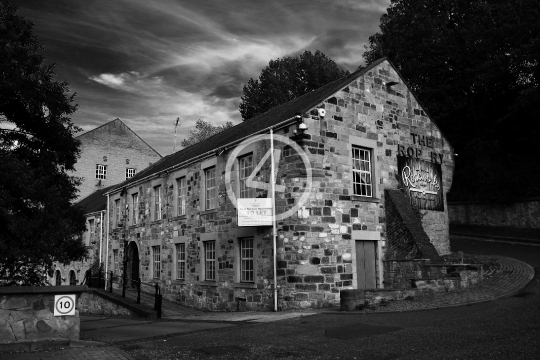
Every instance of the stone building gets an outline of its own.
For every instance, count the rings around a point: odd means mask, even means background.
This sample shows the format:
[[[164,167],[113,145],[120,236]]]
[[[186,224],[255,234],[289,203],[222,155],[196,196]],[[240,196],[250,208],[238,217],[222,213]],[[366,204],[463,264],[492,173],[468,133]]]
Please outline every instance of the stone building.
[[[392,273],[385,274],[385,263],[395,258],[418,259],[450,252],[446,195],[451,185],[454,164],[453,149],[390,62],[382,59],[368,67],[300,97],[190,147],[164,158],[108,192],[110,229],[108,266],[121,273],[125,259],[127,277],[160,284],[163,295],[168,299],[201,309],[226,310],[244,308],[270,311],[277,300],[281,309],[327,307],[338,303],[341,289],[382,289],[391,281]],[[273,227],[268,221],[268,206],[264,199],[268,196],[272,171],[270,164],[270,130],[275,137],[276,251],[273,251]],[[274,277],[279,289],[274,297]],[[246,201],[253,206],[244,209]]]
[[[98,269],[100,263],[104,263],[106,252],[105,244],[107,224],[108,218],[106,214],[107,202],[107,197],[103,195],[113,187],[111,186],[98,190],[81,200],[76,204],[84,210],[86,221],[86,230],[82,236],[82,240],[88,251],[88,258],[85,260],[72,262],[68,264],[55,263],[53,272],[49,275],[48,280],[51,285],[79,285],[83,282],[86,271],[91,268]]]
[[[122,182],[161,158],[161,155],[157,152],[118,118],[105,124],[76,137],[81,143],[80,147],[81,155],[75,166],[74,176],[82,177],[83,181],[79,188],[78,199],[82,199],[97,190]]]

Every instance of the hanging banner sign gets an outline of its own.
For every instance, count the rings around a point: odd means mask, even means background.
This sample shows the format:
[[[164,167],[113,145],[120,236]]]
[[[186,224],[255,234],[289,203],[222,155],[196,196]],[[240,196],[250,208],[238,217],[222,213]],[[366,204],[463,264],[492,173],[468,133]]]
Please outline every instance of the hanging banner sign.
[[[272,198],[237,198],[238,220],[238,226],[272,226]]]
[[[410,157],[401,156],[397,156],[398,169],[401,179],[402,185],[406,190],[407,195],[410,199],[411,205],[416,207],[421,210],[444,211],[442,172],[441,164],[425,161]]]

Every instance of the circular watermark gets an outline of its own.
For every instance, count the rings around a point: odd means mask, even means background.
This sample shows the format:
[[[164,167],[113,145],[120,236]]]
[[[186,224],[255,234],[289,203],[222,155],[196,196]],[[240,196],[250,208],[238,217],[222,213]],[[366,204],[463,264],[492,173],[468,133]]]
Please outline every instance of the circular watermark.
[[[276,215],[274,220],[283,220],[295,213],[306,203],[310,195],[312,187],[312,171],[309,159],[307,155],[299,145],[294,141],[285,136],[273,134],[274,142],[279,142],[289,146],[299,155],[303,162],[306,172],[306,185],[303,189],[302,195],[298,198],[293,207],[282,213]],[[231,186],[231,175],[235,161],[243,150],[247,147],[259,141],[271,141],[270,134],[261,134],[252,137],[245,140],[234,149],[228,158],[225,169],[225,181],[227,189],[227,194],[234,206],[238,208],[236,195]],[[284,192],[286,188],[282,185],[275,185],[275,192]],[[270,148],[266,155],[262,157],[261,162],[265,161],[269,158],[270,152]],[[277,177],[278,169],[274,169],[274,176]],[[268,189],[268,193],[272,192],[268,184],[265,184]],[[260,182],[251,182],[259,185],[254,187],[260,188]],[[262,166],[260,163],[255,169],[254,172]]]

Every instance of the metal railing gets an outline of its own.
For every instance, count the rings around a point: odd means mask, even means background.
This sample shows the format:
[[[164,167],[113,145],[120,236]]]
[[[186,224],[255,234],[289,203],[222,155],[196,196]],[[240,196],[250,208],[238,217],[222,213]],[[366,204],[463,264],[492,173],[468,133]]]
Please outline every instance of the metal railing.
[[[122,277],[115,275],[112,270],[109,274],[105,274],[100,269],[98,272],[93,274],[89,271],[86,275],[84,280],[87,286],[97,288],[104,289],[107,284],[106,290],[111,294],[113,291],[113,283],[115,283],[119,286],[116,288],[122,288],[121,298],[126,298],[126,288],[136,289],[137,293],[136,303],[141,304],[141,287],[146,286],[151,287],[154,291],[154,310],[156,310],[158,320],[162,315],[162,300],[161,289],[157,283],[150,283],[142,282],[140,276],[138,279],[128,278],[125,273]],[[151,290],[149,291],[144,291],[142,293],[151,294]]]

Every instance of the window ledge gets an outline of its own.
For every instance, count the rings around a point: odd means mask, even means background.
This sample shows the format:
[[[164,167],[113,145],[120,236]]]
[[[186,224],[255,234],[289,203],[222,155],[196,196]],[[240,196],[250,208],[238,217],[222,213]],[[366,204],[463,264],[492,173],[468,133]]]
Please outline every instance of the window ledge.
[[[234,288],[242,288],[257,289],[257,284],[253,283],[235,283],[234,286]]]
[[[217,213],[218,211],[218,209],[212,209],[210,210],[202,211],[198,214],[200,215],[203,215]]]
[[[350,195],[351,199],[351,201],[364,202],[380,203],[380,199],[378,198],[370,197],[366,197],[355,195]]]
[[[185,285],[186,283],[186,281],[184,280],[178,279],[176,280],[171,280],[171,285]]]
[[[218,285],[218,283],[214,281],[200,281],[196,283],[199,285],[206,286],[217,287]]]
[[[171,217],[170,221],[171,220],[183,220],[187,218],[187,215],[185,214],[177,216],[174,217]]]

